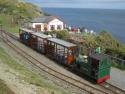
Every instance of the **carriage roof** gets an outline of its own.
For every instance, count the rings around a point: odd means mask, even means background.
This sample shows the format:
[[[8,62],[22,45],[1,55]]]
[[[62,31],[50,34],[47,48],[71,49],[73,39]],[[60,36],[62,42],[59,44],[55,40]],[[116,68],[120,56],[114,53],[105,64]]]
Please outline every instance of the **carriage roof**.
[[[19,29],[25,32],[30,33],[36,32],[35,31],[25,28],[21,28]]]
[[[46,38],[50,38],[50,36],[46,35],[41,32],[35,32],[31,34],[44,39]]]
[[[74,44],[60,39],[56,38],[49,38],[51,39],[47,39],[50,41],[60,45],[66,47],[71,48],[69,47],[74,47],[78,46]]]

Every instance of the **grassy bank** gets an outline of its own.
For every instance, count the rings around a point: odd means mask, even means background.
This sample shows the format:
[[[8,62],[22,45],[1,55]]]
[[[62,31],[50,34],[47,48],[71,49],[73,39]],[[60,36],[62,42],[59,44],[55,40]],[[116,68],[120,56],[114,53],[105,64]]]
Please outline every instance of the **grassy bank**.
[[[10,90],[4,83],[4,81],[0,80],[0,94],[16,94]]]
[[[12,21],[13,19],[12,15],[2,14],[0,14],[0,24],[2,24],[4,29],[10,32],[15,33],[19,32],[19,26],[13,23]]]
[[[0,58],[2,62],[6,64],[13,69],[21,74],[20,76],[19,74],[19,79],[23,80],[31,84],[42,87],[43,88],[49,92],[51,93],[49,94],[52,94],[54,91],[54,94],[70,94],[68,93],[64,90],[59,88],[56,86],[51,84],[51,85],[46,81],[48,80],[46,80],[40,76],[34,73],[28,69],[24,66],[19,64],[4,51],[4,49],[0,48]],[[0,94],[4,94],[2,93],[0,93]]]
[[[6,30],[10,31],[8,32],[14,32],[12,33],[18,32],[19,25],[20,26],[24,25],[27,22],[31,21],[31,19],[34,19],[32,18],[42,16],[45,14],[43,13],[42,13],[40,8],[35,5],[31,4],[32,3],[27,3],[23,0],[0,0],[0,24],[2,24]]]

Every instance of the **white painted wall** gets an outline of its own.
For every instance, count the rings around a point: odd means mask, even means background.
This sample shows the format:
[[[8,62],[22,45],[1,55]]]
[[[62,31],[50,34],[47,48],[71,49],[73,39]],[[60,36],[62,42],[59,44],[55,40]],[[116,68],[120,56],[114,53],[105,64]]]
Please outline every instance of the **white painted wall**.
[[[65,29],[64,28],[63,22],[58,19],[55,19],[51,21],[48,23],[48,30],[51,31],[51,25],[54,25],[55,26],[55,30],[57,30],[57,25],[61,25],[61,30]]]

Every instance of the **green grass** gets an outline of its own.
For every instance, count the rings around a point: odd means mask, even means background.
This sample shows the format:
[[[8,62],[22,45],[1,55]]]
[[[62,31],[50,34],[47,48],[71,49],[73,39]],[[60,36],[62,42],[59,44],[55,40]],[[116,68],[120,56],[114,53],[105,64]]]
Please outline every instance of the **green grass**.
[[[18,31],[19,25],[25,24],[27,22],[36,17],[42,16],[45,14],[41,12],[41,8],[37,7],[37,6],[30,3],[28,3],[23,0],[21,0],[25,2],[20,2],[20,0],[0,0],[0,24],[2,24],[6,30],[13,33],[17,33]]]
[[[10,90],[7,86],[7,84],[6,86],[2,80],[0,80],[0,94],[16,94]]]
[[[19,31],[19,26],[13,23],[12,20],[14,18],[10,15],[4,14],[0,14],[0,24],[2,24],[3,28],[8,31],[14,33],[18,33]]]
[[[59,88],[56,86],[51,84],[51,85],[46,81],[48,80],[46,80],[39,75],[34,73],[24,66],[19,64],[5,52],[3,48],[0,48],[0,57],[1,61],[8,65],[10,67],[15,70],[21,74],[21,76],[19,76],[19,79],[25,80],[27,82],[31,84],[33,84],[37,86],[39,86],[45,89],[51,93],[54,92],[54,94],[70,94],[64,90]]]

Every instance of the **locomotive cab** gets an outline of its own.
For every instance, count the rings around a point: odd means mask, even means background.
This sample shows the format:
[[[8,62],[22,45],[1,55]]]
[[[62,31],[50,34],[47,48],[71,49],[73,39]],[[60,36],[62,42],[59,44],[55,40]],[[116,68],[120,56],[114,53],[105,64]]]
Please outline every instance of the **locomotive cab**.
[[[109,79],[110,77],[110,69],[111,67],[109,62],[109,58],[105,55],[101,53],[92,53],[87,56],[85,55],[83,56],[84,55],[79,55],[76,60],[75,64],[76,64],[78,70],[82,73],[86,75],[95,80],[96,80],[97,83],[100,83],[105,81]]]
[[[105,81],[109,79],[110,79],[110,69],[111,67],[109,62],[110,62],[109,58],[105,55],[100,53],[92,53],[91,55],[90,53],[89,60],[90,58],[91,68],[91,77],[95,79],[97,83],[100,83]]]

